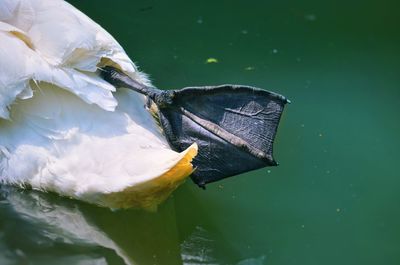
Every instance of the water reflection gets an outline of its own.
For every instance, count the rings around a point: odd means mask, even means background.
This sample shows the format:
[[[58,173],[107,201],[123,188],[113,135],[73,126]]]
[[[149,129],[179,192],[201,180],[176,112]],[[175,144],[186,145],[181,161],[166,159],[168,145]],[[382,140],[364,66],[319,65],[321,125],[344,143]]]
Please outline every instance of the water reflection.
[[[140,211],[119,211],[115,212],[69,199],[61,198],[55,195],[32,191],[23,191],[8,187],[2,187],[0,203],[0,264],[112,264],[181,264],[173,203],[167,203],[157,214]]]
[[[142,211],[128,210],[113,211],[70,199],[64,198],[54,194],[2,186],[0,190],[0,265],[23,264],[72,264],[85,265],[94,264],[99,265],[170,264],[264,264],[264,257],[240,261],[228,242],[218,233],[218,229],[214,227],[211,220],[207,221],[207,214],[190,193],[186,194],[185,204],[197,208],[197,215],[187,216],[178,223],[176,217],[183,214],[178,212],[180,207],[172,199],[163,204],[157,213],[150,213]],[[185,229],[178,230],[178,224],[183,225]]]

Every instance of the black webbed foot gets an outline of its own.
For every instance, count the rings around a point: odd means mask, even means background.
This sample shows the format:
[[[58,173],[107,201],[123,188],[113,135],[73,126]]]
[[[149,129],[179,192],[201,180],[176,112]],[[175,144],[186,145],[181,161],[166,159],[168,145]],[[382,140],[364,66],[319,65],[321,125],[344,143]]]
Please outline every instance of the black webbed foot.
[[[196,168],[192,178],[199,186],[248,171],[264,167],[277,165],[272,155],[273,143],[279,122],[284,106],[288,101],[284,97],[274,93],[252,87],[231,85],[223,85],[215,87],[196,87],[173,91],[173,99],[170,105],[160,108],[160,119],[168,140],[173,147],[179,151],[185,150],[191,143],[196,142],[199,146],[199,153],[193,162]]]

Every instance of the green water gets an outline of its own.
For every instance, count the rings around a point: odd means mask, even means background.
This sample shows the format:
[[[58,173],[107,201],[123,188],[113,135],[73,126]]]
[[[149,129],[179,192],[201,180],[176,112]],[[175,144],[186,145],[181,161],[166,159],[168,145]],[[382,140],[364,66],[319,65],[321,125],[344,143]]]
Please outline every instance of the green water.
[[[257,86],[283,94],[293,100],[284,113],[275,145],[275,157],[280,163],[279,167],[259,170],[209,185],[204,192],[188,181],[155,213],[130,210],[116,212],[49,194],[4,189],[0,198],[0,264],[149,264],[266,264],[270,265],[365,264],[400,265],[400,175],[397,167],[400,163],[400,121],[400,19],[397,1],[285,1],[158,1],[154,0],[124,1],[75,1],[69,1],[101,24],[117,39],[142,70],[150,74],[156,86],[165,89],[196,85],[235,83]],[[205,64],[207,58],[216,58],[219,63]]]

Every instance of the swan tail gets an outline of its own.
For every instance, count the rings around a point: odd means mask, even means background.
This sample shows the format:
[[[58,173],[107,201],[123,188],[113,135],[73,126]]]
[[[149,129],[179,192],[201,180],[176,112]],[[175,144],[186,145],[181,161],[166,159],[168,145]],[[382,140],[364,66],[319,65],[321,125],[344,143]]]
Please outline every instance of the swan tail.
[[[190,174],[195,170],[191,162],[198,153],[198,147],[196,143],[194,143],[181,153],[181,158],[176,163],[176,164],[160,176],[134,186],[126,188],[122,191],[105,194],[102,200],[102,204],[111,208],[141,208],[152,212],[156,211],[159,204],[166,200],[169,195],[181,184],[185,181]]]

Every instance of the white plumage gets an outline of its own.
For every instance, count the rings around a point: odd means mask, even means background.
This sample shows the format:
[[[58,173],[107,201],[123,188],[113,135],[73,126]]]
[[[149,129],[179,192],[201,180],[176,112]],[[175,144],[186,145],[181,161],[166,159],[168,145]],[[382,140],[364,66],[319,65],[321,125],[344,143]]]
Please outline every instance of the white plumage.
[[[114,87],[99,77],[97,68],[109,65],[115,66],[140,83],[150,85],[144,74],[140,73],[121,47],[105,30],[71,5],[61,0],[1,0],[0,5],[0,179],[2,183],[20,185],[54,192],[109,207],[136,207],[153,208],[168,196],[173,189],[192,171],[191,160],[198,152],[195,144],[182,153],[177,153],[171,150],[149,112],[145,108],[145,98],[135,92]]]

